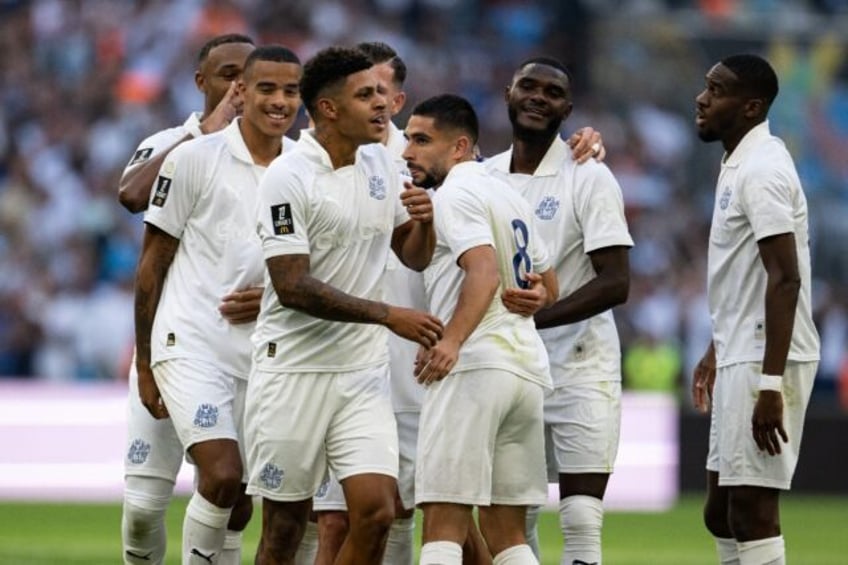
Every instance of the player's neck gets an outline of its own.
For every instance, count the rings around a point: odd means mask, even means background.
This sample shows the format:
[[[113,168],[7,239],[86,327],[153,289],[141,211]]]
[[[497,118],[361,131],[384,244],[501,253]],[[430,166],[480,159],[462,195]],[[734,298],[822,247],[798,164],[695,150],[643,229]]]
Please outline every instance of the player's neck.
[[[320,126],[316,124],[314,131],[314,137],[325,150],[328,154],[335,170],[345,166],[351,165],[355,162],[356,154],[359,144],[350,139],[339,134],[339,132],[325,126]]]
[[[553,142],[556,134],[552,137],[541,138],[536,136],[530,138],[522,137],[513,137],[512,156],[510,166],[510,172],[514,173],[533,174],[536,170]]]
[[[282,138],[277,136],[269,136],[263,133],[243,118],[239,120],[239,128],[247,148],[255,164],[261,166],[268,166],[270,162],[280,154],[282,149]]]

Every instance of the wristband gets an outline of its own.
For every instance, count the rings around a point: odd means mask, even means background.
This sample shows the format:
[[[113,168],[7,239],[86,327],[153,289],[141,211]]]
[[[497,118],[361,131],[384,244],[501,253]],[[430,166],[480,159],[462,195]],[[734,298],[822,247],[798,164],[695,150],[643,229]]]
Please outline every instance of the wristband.
[[[759,392],[764,390],[780,392],[782,391],[782,376],[776,375],[761,374],[758,387]]]

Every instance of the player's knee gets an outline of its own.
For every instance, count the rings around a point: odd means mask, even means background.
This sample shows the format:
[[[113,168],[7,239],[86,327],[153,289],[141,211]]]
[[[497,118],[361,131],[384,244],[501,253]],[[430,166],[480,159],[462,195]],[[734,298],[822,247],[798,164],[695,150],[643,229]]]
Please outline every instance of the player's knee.
[[[234,507],[241,493],[242,470],[241,466],[222,461],[209,466],[205,469],[199,469],[199,476],[198,491],[209,501],[219,507],[224,508]]]
[[[171,483],[162,479],[141,477],[129,477],[124,491],[123,510],[123,518],[125,527],[130,536],[137,537],[159,527],[164,527],[164,519],[167,508],[170,501],[173,487]]]
[[[780,529],[778,515],[766,506],[757,504],[752,501],[747,504],[732,504],[729,513],[729,525],[733,537],[740,541],[766,538],[779,535]]]
[[[603,521],[603,507],[600,499],[584,495],[573,495],[560,500],[560,524],[566,538],[577,536],[588,536],[600,535]]]
[[[361,534],[369,539],[380,539],[387,535],[395,516],[395,508],[392,500],[380,500],[371,501],[356,511],[350,511],[350,530],[356,530]]]

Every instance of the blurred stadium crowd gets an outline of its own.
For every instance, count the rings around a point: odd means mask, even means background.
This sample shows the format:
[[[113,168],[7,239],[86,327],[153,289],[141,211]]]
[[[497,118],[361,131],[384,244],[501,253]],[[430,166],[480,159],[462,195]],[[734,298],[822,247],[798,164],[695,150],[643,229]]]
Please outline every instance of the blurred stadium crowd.
[[[133,344],[132,288],[142,222],[117,203],[117,178],[140,140],[153,132],[181,123],[190,111],[202,109],[192,78],[199,46],[212,34],[245,32],[261,43],[284,43],[306,58],[325,45],[381,39],[396,48],[410,67],[406,90],[412,103],[439,92],[459,92],[473,101],[481,116],[484,155],[506,148],[510,134],[502,93],[516,64],[530,56],[550,53],[573,66],[576,110],[566,124],[567,132],[589,124],[603,133],[608,163],[622,186],[635,247],[631,253],[633,276],[629,302],[616,315],[623,339],[625,387],[681,392],[710,335],[704,291],[707,235],[721,147],[700,144],[691,125],[695,99],[709,65],[732,51],[751,50],[770,58],[781,78],[781,93],[771,114],[772,129],[788,141],[810,200],[816,315],[824,344],[814,406],[848,409],[848,149],[848,0],[534,0],[287,0],[0,0],[0,253],[0,377],[64,380],[125,378]]]

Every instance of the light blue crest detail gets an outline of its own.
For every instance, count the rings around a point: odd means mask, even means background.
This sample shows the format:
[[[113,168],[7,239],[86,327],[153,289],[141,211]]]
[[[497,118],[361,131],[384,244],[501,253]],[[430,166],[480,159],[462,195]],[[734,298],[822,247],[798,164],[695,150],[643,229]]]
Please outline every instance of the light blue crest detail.
[[[537,217],[543,220],[550,220],[554,218],[560,205],[560,201],[552,196],[545,196],[539,203],[535,211]]]
[[[211,404],[203,403],[198,408],[194,420],[194,425],[203,428],[209,428],[214,426],[217,424],[218,416],[218,407]]]
[[[127,454],[128,461],[134,464],[143,464],[147,459],[149,455],[151,447],[149,443],[145,442],[140,437],[132,441]]]
[[[266,463],[262,469],[260,475],[261,482],[269,489],[278,489],[283,481],[284,471],[272,463]]]
[[[724,191],[723,191],[719,201],[719,205],[721,210],[726,210],[729,205],[730,200],[732,195],[732,191],[729,187],[725,187]]]
[[[378,200],[382,200],[386,198],[386,186],[385,179],[382,177],[377,175],[369,177],[369,195],[373,198]]]

